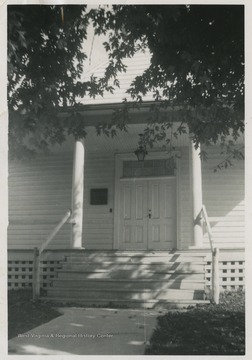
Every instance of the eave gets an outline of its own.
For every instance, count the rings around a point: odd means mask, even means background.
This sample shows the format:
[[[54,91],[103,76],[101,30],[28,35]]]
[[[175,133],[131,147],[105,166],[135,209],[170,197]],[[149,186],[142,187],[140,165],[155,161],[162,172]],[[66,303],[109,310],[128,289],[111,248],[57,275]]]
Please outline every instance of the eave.
[[[93,104],[83,105],[72,107],[66,107],[61,110],[58,115],[60,118],[64,118],[68,117],[72,114],[78,115],[83,121],[85,126],[97,126],[98,124],[111,122],[113,113],[118,110],[123,109],[125,103],[110,103],[108,104]],[[143,124],[147,122],[149,117],[152,115],[151,112],[153,105],[157,105],[158,103],[154,101],[148,101],[141,103],[138,108],[129,108],[129,113],[130,119],[126,122],[129,124]],[[180,121],[178,111],[182,109],[181,107],[168,107],[164,109],[160,109],[160,112],[166,113],[167,117],[167,121],[173,122]],[[133,106],[133,102],[128,102],[129,106]]]

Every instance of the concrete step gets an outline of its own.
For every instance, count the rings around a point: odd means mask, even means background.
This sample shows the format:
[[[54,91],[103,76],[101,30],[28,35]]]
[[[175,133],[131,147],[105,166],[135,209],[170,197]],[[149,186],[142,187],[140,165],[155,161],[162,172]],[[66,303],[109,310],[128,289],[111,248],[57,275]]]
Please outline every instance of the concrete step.
[[[116,264],[113,262],[103,261],[105,262],[88,262],[84,263],[82,262],[76,262],[72,263],[68,262],[62,263],[62,269],[67,270],[89,271],[94,272],[102,272],[123,270],[134,271],[141,271],[145,270],[157,272],[173,272],[177,271],[188,272],[203,272],[203,264],[188,262],[167,262],[166,264],[158,263],[151,263],[147,264],[141,263],[128,263]]]
[[[103,254],[95,254],[93,253],[89,255],[75,255],[69,256],[71,255],[65,257],[66,261],[71,263],[80,262],[104,262],[123,263],[137,263],[148,264],[155,263],[160,264],[165,264],[168,262],[186,262],[190,261],[196,263],[204,263],[204,256],[200,255],[200,256],[187,255],[183,254],[163,254],[137,255],[138,254],[128,255],[122,254],[119,255],[107,253]]]
[[[163,308],[179,308],[204,302],[204,288],[205,284],[204,255],[188,252],[178,252],[170,251],[166,252],[118,251],[83,251],[69,255],[61,264],[61,268],[57,272],[57,278],[52,281],[52,287],[47,289],[47,299],[62,302],[80,304],[84,306],[116,306],[140,308],[145,307],[155,308],[159,305]]]
[[[111,301],[122,300],[142,300],[140,301],[150,300],[204,300],[204,290],[183,290],[179,289],[157,290],[146,289],[142,290],[134,290],[112,289],[108,288],[103,290],[97,289],[95,288],[86,290],[78,287],[73,288],[69,289],[61,288],[55,286],[48,290],[48,297],[59,297],[66,298],[70,296],[71,298],[94,299],[107,299]]]
[[[145,279],[158,280],[181,280],[185,278],[189,280],[203,280],[205,275],[204,271],[199,272],[195,272],[180,270],[181,271],[176,270],[176,272],[172,271],[157,272],[154,270],[134,270],[136,271],[122,269],[118,270],[111,269],[106,271],[91,271],[90,269],[82,270],[74,269],[76,270],[68,269],[59,269],[57,273],[58,273],[58,279],[79,280],[91,279],[89,280],[98,279],[125,279],[127,280],[136,279],[147,280]]]
[[[161,250],[156,251],[152,250],[131,250],[133,251],[127,250],[89,250],[81,249],[76,252],[72,253],[69,254],[71,255],[65,255],[67,256],[71,256],[76,257],[74,256],[90,257],[101,256],[130,257],[137,256],[141,257],[156,256],[182,256],[182,255],[190,257],[195,256],[205,256],[205,254],[200,251],[184,250],[169,250],[165,251]]]
[[[144,301],[140,300],[120,300],[100,299],[87,299],[68,297],[60,297],[54,296],[56,297],[41,297],[41,300],[74,306],[75,305],[87,307],[93,307],[116,308],[139,308],[154,309],[156,310],[161,309],[161,310],[165,309],[169,310],[170,309],[181,309],[186,308],[189,306],[195,306],[199,304],[207,304],[210,302],[207,300],[170,300],[172,301],[167,300],[163,301],[161,300],[148,300]]]
[[[81,289],[86,289],[86,290],[95,288],[101,290],[107,289],[109,287],[110,289],[137,290],[145,289],[154,290],[174,289],[197,290],[204,290],[205,284],[204,279],[200,280],[189,280],[184,278],[180,279],[161,280],[143,279],[106,279],[106,282],[102,279],[92,279],[76,280],[75,278],[71,279],[64,278],[60,279],[57,279],[53,280],[53,287],[71,289],[77,287]]]

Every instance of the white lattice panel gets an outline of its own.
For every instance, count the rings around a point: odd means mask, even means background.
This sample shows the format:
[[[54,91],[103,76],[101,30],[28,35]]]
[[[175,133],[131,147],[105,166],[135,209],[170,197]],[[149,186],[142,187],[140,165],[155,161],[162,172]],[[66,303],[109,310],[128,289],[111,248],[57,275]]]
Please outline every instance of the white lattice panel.
[[[230,290],[235,290],[239,288],[244,288],[245,284],[245,260],[233,261],[223,261],[223,260],[219,262],[219,277],[220,289],[221,291]],[[205,268],[206,287],[209,288],[211,287],[212,275],[212,265],[211,261],[207,261]]]

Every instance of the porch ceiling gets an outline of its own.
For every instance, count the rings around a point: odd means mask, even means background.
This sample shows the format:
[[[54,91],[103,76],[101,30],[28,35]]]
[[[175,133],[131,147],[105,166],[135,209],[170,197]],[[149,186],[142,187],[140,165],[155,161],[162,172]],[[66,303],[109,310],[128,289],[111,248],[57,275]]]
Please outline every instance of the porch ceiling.
[[[143,132],[145,125],[143,124],[132,124],[128,126],[128,132],[118,130],[117,135],[113,138],[108,137],[104,135],[96,136],[96,131],[94,127],[86,127],[87,135],[85,141],[85,151],[88,153],[116,153],[131,152],[137,149],[139,137],[138,134]],[[176,147],[187,146],[188,144],[188,134],[184,134],[180,136],[179,135],[178,139],[173,138],[172,145]],[[66,142],[62,144],[61,148],[57,148],[61,151],[69,151],[69,149],[73,149],[74,144],[74,140],[71,136]],[[161,149],[163,143],[158,143],[152,150],[156,151]]]
[[[87,130],[88,134],[85,140],[85,147],[88,152],[114,152],[118,153],[122,152],[133,151],[138,147],[139,135],[141,132],[142,134],[145,127],[143,124],[133,124],[128,126],[128,132],[118,130],[117,134],[114,138],[110,138],[104,135],[97,136],[94,128],[90,126]],[[176,139],[173,140],[173,146],[184,146],[188,145],[188,136],[189,135],[185,134]],[[160,150],[162,146],[161,142],[155,146],[153,150]]]

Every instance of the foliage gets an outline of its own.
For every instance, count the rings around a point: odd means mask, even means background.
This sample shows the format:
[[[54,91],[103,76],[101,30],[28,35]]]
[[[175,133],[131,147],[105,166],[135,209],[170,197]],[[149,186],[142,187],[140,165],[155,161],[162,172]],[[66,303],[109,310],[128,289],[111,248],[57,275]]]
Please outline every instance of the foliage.
[[[163,316],[158,318],[158,324],[154,332],[150,341],[150,345],[146,350],[146,354],[151,355],[245,355],[245,304],[243,291],[222,293],[220,300],[220,305],[211,304],[197,307],[184,312],[170,312]]]
[[[154,90],[156,99],[164,96],[170,103],[184,106],[188,104],[194,107],[201,105],[208,107],[213,104],[217,105],[217,101],[228,106],[232,106],[237,110],[243,111],[244,48],[243,17],[243,6],[198,6],[150,5],[136,6],[114,5],[112,13],[109,9],[106,13],[103,7],[90,11],[98,33],[109,34],[109,40],[104,44],[109,54],[110,62],[120,62],[126,56],[131,56],[140,49],[149,48],[151,55],[151,65],[143,74],[135,79],[129,92],[135,97],[146,94],[149,89]]]
[[[153,91],[155,102],[152,106],[147,126],[142,138],[146,145],[151,147],[156,143],[162,141],[164,149],[173,150],[172,139],[177,137],[182,133],[186,132],[186,124],[197,148],[199,142],[209,145],[211,141],[215,143],[220,139],[224,150],[225,141],[230,134],[235,141],[244,130],[243,111],[243,23],[242,6],[238,10],[238,23],[239,31],[222,32],[223,36],[219,36],[220,29],[225,21],[225,28],[231,28],[233,22],[237,15],[233,7],[163,6],[138,6],[132,7],[114,6],[114,15],[109,13],[104,29],[114,28],[114,32],[110,33],[109,41],[105,45],[110,54],[111,62],[120,61],[125,56],[131,56],[137,50],[147,47],[151,52],[151,65],[142,76],[137,77],[128,91],[136,101],[134,105],[128,103],[127,121],[131,107],[142,103],[143,97],[148,91]],[[230,157],[243,158],[243,148],[238,151],[234,146],[231,152],[230,139],[226,150],[229,154],[224,166],[231,164]],[[238,44],[235,63],[229,61],[234,43]],[[175,127],[174,120],[178,121],[179,125]],[[116,125],[115,121],[113,131],[115,132]],[[172,110],[165,113],[165,109]],[[224,59],[218,63],[219,58]],[[221,168],[222,164],[216,168]]]
[[[152,107],[148,125],[145,130],[144,135],[146,146],[152,147],[155,142],[165,141],[165,147],[171,148],[171,135],[175,137],[185,131],[185,123],[189,129],[196,147],[201,143],[208,145],[221,140],[223,148],[228,137],[235,141],[244,130],[244,24],[243,6],[211,6],[137,5],[133,6],[115,5],[112,10],[101,8],[92,10],[93,21],[98,33],[109,34],[109,40],[104,44],[109,54],[111,64],[117,62],[121,63],[124,57],[132,57],[135,52],[140,50],[149,49],[151,56],[151,64],[142,75],[136,77],[128,91],[136,102],[141,104],[144,97],[149,91],[153,92],[155,103]],[[176,118],[181,124],[167,136],[167,127],[171,128],[171,122],[167,120],[167,114],[163,109],[170,109],[172,119]],[[238,152],[234,147],[232,155],[243,157],[243,151]],[[128,104],[129,111],[132,105]]]
[[[86,82],[80,81],[84,68],[84,61],[87,57],[82,48],[87,36],[88,19],[86,15],[86,6],[72,6],[10,5],[8,9],[8,96],[9,118],[9,142],[11,155],[20,156],[24,151],[29,154],[41,149],[46,149],[49,144],[62,143],[65,139],[67,131],[75,136],[81,136],[86,135],[77,113],[64,121],[58,117],[59,112],[62,107],[75,106],[77,97],[91,96],[102,93],[103,86],[97,82],[96,78],[92,77]]]
[[[123,61],[126,57],[133,57],[136,52],[149,50],[151,57],[150,67],[140,76],[136,77],[128,91],[134,101],[130,102],[124,101],[121,111],[116,111],[110,125],[97,128],[97,132],[115,136],[117,128],[125,131],[132,107],[140,107],[147,92],[153,92],[153,103],[144,136],[145,145],[151,147],[155,142],[163,141],[165,148],[171,149],[171,134],[175,137],[184,132],[187,127],[192,135],[196,148],[200,143],[207,144],[221,140],[223,146],[229,136],[235,141],[244,130],[244,7],[239,5],[154,5],[125,5],[99,6],[87,11],[85,6],[9,6],[8,17],[9,102],[10,116],[10,142],[17,153],[27,135],[32,134],[32,141],[27,148],[37,148],[45,147],[50,143],[62,143],[65,139],[64,129],[75,136],[85,136],[85,130],[78,114],[77,97],[102,95],[105,90],[113,92],[113,88],[120,85],[117,79],[118,72],[127,71]],[[103,78],[99,79],[93,76],[85,84],[80,79],[86,54],[83,53],[82,44],[87,38],[87,25],[90,20],[93,24],[96,35],[106,35],[104,46],[108,54],[109,61]],[[63,106],[75,106],[76,117],[70,121],[59,120],[57,116],[59,109]],[[171,129],[174,117],[181,123],[176,129]],[[114,86],[108,85],[111,78]]]

